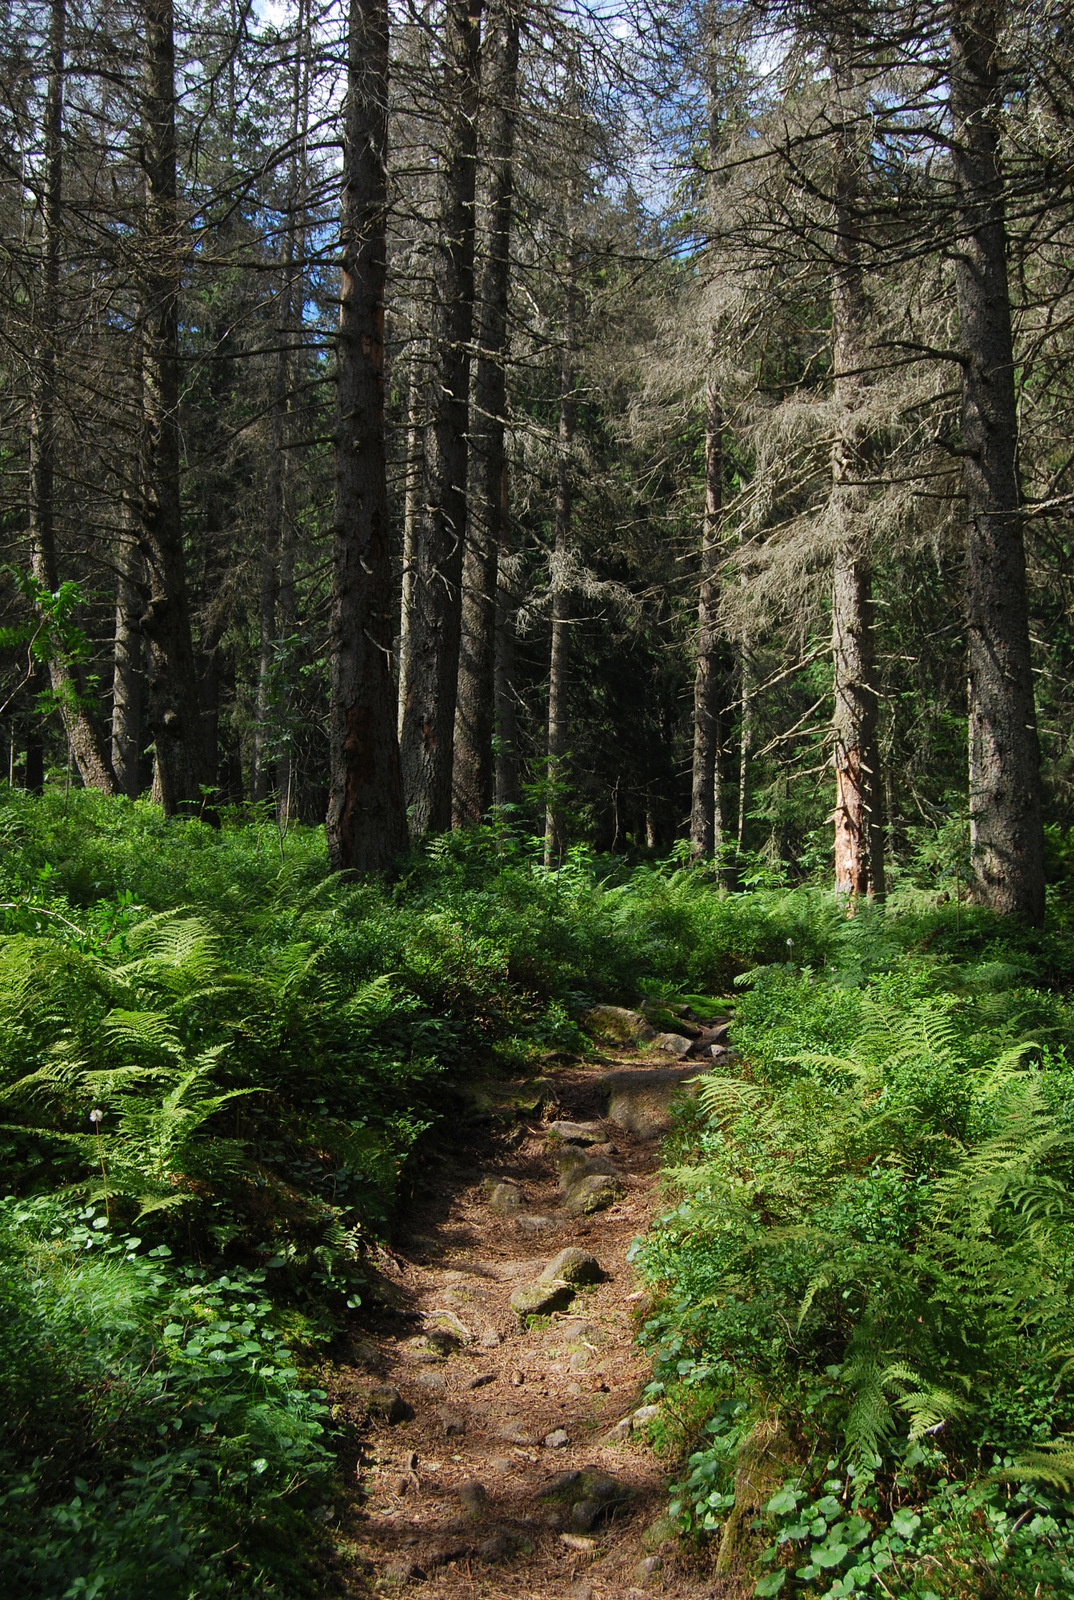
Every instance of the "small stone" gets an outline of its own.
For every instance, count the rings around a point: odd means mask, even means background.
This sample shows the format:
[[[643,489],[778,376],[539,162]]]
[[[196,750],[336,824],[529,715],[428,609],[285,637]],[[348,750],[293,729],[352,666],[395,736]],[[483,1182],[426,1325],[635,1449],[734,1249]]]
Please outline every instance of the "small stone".
[[[619,1420],[609,1431],[606,1437],[609,1443],[619,1443],[625,1441],[632,1433],[634,1424],[632,1415],[627,1415]]]
[[[388,1564],[383,1568],[378,1581],[391,1585],[401,1585],[412,1579],[419,1579],[425,1576],[424,1572],[417,1564],[410,1560],[397,1560]]]
[[[486,1506],[488,1497],[484,1485],[477,1481],[470,1481],[462,1483],[458,1490],[459,1499],[467,1510],[472,1514],[480,1514]]]
[[[544,1437],[543,1443],[546,1448],[554,1449],[565,1448],[570,1444],[570,1438],[566,1431],[561,1428],[552,1431]]]
[[[576,1247],[567,1247],[559,1252],[548,1264],[540,1275],[538,1281],[557,1281],[576,1286],[593,1284],[603,1281],[606,1275],[593,1255]]]
[[[510,1381],[512,1386],[517,1387],[523,1386],[525,1382],[525,1375],[522,1370],[517,1369],[511,1373]]]
[[[579,1372],[583,1371],[587,1368],[590,1358],[589,1352],[585,1348],[574,1350],[570,1356],[568,1364],[569,1370],[573,1372]]]
[[[504,1532],[499,1531],[476,1546],[476,1552],[483,1560],[493,1563],[505,1560],[513,1553],[513,1542]]]
[[[555,1311],[565,1309],[574,1297],[574,1292],[568,1283],[536,1282],[519,1286],[510,1296],[510,1306],[521,1316],[548,1315]]]
[[[476,1375],[468,1381],[467,1386],[468,1390],[476,1390],[496,1381],[497,1374],[494,1372],[484,1372]]]
[[[405,1341],[402,1347],[403,1353],[410,1359],[420,1363],[433,1364],[443,1362],[458,1345],[447,1334],[433,1334],[415,1336]]]
[[[370,1390],[367,1397],[367,1409],[371,1417],[392,1424],[403,1421],[411,1414],[408,1406],[397,1389],[388,1385],[378,1385]]]
[[[501,1181],[490,1184],[487,1194],[487,1202],[491,1210],[506,1214],[522,1210],[525,1204],[524,1197],[519,1187],[511,1183]]]
[[[381,1363],[382,1358],[380,1353],[372,1344],[362,1341],[353,1341],[350,1346],[350,1355],[352,1363],[374,1372]]]
[[[553,1226],[551,1219],[537,1214],[526,1214],[515,1217],[515,1226],[524,1233],[531,1234],[539,1233]]]
[[[499,1346],[503,1341],[503,1334],[497,1330],[492,1329],[488,1329],[481,1336],[480,1342],[483,1348],[494,1348]]]
[[[466,1430],[466,1421],[458,1412],[447,1406],[436,1407],[436,1414],[445,1436],[452,1437],[464,1434]]]
[[[579,1183],[571,1188],[565,1202],[565,1209],[571,1216],[590,1215],[614,1204],[623,1194],[622,1184],[607,1175],[593,1174],[581,1179]]]
[[[468,1554],[470,1548],[464,1544],[451,1544],[431,1547],[423,1556],[422,1563],[425,1568],[430,1570],[443,1566]]]
[[[446,1335],[449,1340],[464,1345],[470,1344],[473,1340],[473,1333],[453,1311],[440,1309],[430,1320],[431,1331],[428,1335],[431,1339]]]
[[[643,1582],[662,1570],[664,1565],[663,1558],[659,1555],[650,1555],[643,1558],[638,1562],[633,1570],[632,1576],[636,1579]]]
[[[651,1551],[668,1542],[675,1539],[678,1531],[675,1522],[664,1512],[656,1518],[646,1529],[642,1536],[642,1542],[646,1549]]]
[[[676,1033],[665,1033],[657,1033],[650,1043],[650,1048],[676,1057],[681,1059],[689,1054],[692,1048],[692,1040]]]
[[[589,1533],[606,1509],[605,1505],[599,1501],[591,1498],[586,1498],[575,1503],[572,1508],[571,1515],[571,1526],[578,1533]]]
[[[575,1490],[581,1492],[582,1478],[582,1470],[575,1469],[559,1474],[548,1482],[538,1492],[538,1498],[542,1500],[563,1500],[571,1498]]]
[[[635,1427],[642,1427],[660,1415],[660,1407],[656,1405],[647,1405],[637,1408],[632,1414],[632,1422]]]
[[[497,1437],[509,1443],[522,1447],[532,1447],[535,1442],[533,1436],[529,1433],[517,1422],[509,1421],[497,1430]]]
[[[582,1486],[587,1496],[606,1504],[621,1503],[629,1498],[630,1491],[612,1475],[598,1468],[583,1469],[582,1478]]]
[[[599,1122],[590,1122],[582,1123],[563,1120],[557,1120],[550,1124],[548,1134],[565,1144],[569,1144],[586,1146],[603,1143],[606,1137],[605,1131]]]

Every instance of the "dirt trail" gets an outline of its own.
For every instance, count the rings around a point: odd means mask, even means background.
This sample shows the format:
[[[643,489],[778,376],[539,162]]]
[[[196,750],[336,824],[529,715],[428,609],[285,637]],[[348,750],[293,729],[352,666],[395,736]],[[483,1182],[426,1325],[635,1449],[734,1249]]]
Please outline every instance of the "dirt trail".
[[[686,1570],[658,1526],[666,1508],[667,1477],[640,1432],[624,1421],[641,1405],[650,1365],[632,1341],[639,1288],[626,1255],[656,1206],[657,1138],[639,1138],[609,1119],[586,1135],[605,1142],[580,1151],[591,1167],[615,1168],[622,1193],[614,1204],[589,1216],[567,1214],[557,1169],[565,1147],[548,1128],[557,1119],[596,1123],[607,1105],[599,1082],[614,1068],[630,1091],[652,1081],[667,1098],[670,1058],[621,1049],[593,1062],[562,1065],[546,1080],[542,1099],[520,1093],[521,1110],[503,1122],[459,1126],[453,1148],[446,1127],[410,1219],[410,1231],[389,1266],[392,1307],[370,1319],[353,1349],[354,1364],[335,1367],[328,1378],[332,1401],[361,1427],[362,1454],[347,1470],[351,1498],[333,1511],[338,1564],[347,1594],[385,1593],[532,1600],[711,1595],[711,1583]],[[533,1279],[567,1245],[590,1252],[607,1275],[602,1283],[578,1289],[570,1306],[525,1325],[509,1303],[512,1292]],[[556,1476],[587,1470],[588,1477],[566,1480],[557,1499],[542,1493]],[[676,1078],[703,1069],[701,1062],[678,1068]],[[385,1414],[369,1414],[370,1394]]]

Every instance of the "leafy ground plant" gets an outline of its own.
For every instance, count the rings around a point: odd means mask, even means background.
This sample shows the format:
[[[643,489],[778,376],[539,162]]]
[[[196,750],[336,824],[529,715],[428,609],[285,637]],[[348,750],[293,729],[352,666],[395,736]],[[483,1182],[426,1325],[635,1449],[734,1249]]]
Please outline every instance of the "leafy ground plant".
[[[952,963],[949,958],[905,954],[873,926],[867,947],[812,971],[785,964],[755,973],[735,1026],[745,1057],[734,1071],[702,1079],[697,1124],[679,1135],[678,1159],[667,1174],[679,1200],[638,1253],[659,1299],[645,1330],[665,1392],[704,1384],[718,1401],[675,1497],[682,1524],[717,1544],[724,1568],[754,1561],[758,1595],[797,1591],[835,1599],[856,1592],[957,1594],[1066,1592],[1074,1546],[1074,1457],[1068,1439],[1074,1420],[1068,1353],[1074,1339],[1074,1147],[1068,1110],[1070,1017],[1064,1000],[1026,985],[1017,959]],[[761,1417],[779,1418],[767,1471],[743,1471]],[[945,1539],[958,1559],[937,1557]]]

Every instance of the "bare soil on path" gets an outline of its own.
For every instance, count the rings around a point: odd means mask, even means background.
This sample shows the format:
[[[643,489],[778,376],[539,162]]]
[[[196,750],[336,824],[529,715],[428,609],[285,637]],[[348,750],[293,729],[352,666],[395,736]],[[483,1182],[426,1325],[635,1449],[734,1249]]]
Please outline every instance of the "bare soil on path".
[[[652,1369],[633,1339],[641,1293],[626,1254],[661,1202],[656,1187],[659,1141],[602,1118],[608,1102],[599,1082],[613,1069],[640,1087],[667,1077],[668,1058],[621,1049],[594,1061],[560,1064],[535,1088],[491,1086],[501,1106],[485,1106],[485,1120],[460,1118],[457,1128],[442,1124],[398,1248],[385,1263],[386,1301],[364,1322],[346,1362],[330,1367],[325,1383],[338,1415],[354,1424],[361,1450],[344,1464],[347,1503],[331,1508],[337,1572],[348,1596],[380,1593],[479,1600],[642,1600],[642,1596],[712,1596],[713,1580],[692,1569],[666,1524],[667,1472],[650,1449],[643,1421],[631,1424]],[[616,1171],[621,1198],[591,1215],[570,1215],[559,1177],[565,1146],[548,1127],[558,1119],[600,1124],[582,1155]],[[601,1283],[578,1289],[567,1308],[525,1322],[510,1306],[511,1293],[532,1280],[568,1245],[593,1254],[606,1275]]]

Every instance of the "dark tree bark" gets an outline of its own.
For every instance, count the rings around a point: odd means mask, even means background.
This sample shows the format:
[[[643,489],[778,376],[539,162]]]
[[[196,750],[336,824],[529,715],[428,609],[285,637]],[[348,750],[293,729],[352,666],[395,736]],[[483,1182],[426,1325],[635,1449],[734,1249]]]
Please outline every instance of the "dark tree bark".
[[[143,642],[140,622],[144,601],[143,589],[144,575],[140,549],[132,532],[125,532],[118,545],[117,558],[118,573],[114,633],[113,700],[111,735],[111,756],[117,782],[124,793],[133,798],[142,791],[141,745],[142,738]]]
[[[419,835],[450,827],[452,806],[452,755],[460,646],[462,564],[466,530],[467,454],[470,348],[473,333],[475,189],[481,0],[447,0],[444,25],[444,121],[443,180],[439,234],[435,247],[431,393],[425,438],[422,520],[414,566],[402,688],[401,753],[405,789],[414,831]]]
[[[1039,744],[1032,682],[1022,518],[1017,468],[1018,425],[999,136],[1001,101],[997,55],[1002,6],[998,0],[955,0],[952,25],[950,102],[958,235],[955,264],[962,360],[963,491],[967,516],[965,608],[968,677],[970,834],[977,898],[994,909],[1039,925],[1045,912]]]
[[[852,134],[844,127],[834,136],[835,200],[832,291],[832,351],[837,434],[832,453],[832,482],[829,505],[836,545],[832,589],[833,657],[833,761],[836,784],[834,874],[837,893],[883,897],[884,888],[880,769],[871,582],[870,480],[874,450],[866,416],[871,321],[862,265],[859,227],[860,189]],[[838,73],[832,76],[838,93]]]
[[[404,705],[403,691],[409,677],[410,648],[412,637],[413,604],[421,529],[421,513],[426,394],[422,355],[416,355],[411,364],[408,398],[401,568],[398,683],[399,687],[398,712],[400,736],[402,732]]]
[[[340,312],[337,351],[336,479],[333,530],[333,585],[331,623],[330,791],[326,826],[330,866],[366,874],[392,871],[407,842],[391,665],[393,587],[389,544],[384,417],[384,297],[386,262],[389,25],[386,0],[351,0],[348,27],[348,82],[343,151]]]
[[[567,685],[569,651],[569,609],[571,590],[565,575],[570,549],[573,484],[572,455],[576,415],[575,374],[577,309],[576,256],[572,245],[566,268],[566,308],[561,366],[551,590],[552,606],[548,700],[546,781],[548,786],[545,826],[544,865],[548,870],[561,864],[566,845],[565,824],[560,790],[565,778],[564,761],[568,748]]]
[[[514,552],[510,521],[507,517],[504,525],[498,565],[494,651],[495,737],[494,754],[495,776],[495,801],[498,806],[517,806],[521,800],[521,782],[519,758],[518,697],[516,678],[515,623],[519,601],[512,587],[510,564]]]
[[[722,445],[723,416],[716,391],[710,383],[706,395],[705,456],[705,502],[702,532],[697,647],[694,693],[694,731],[690,830],[692,853],[696,860],[707,860],[719,854],[723,840],[719,769],[721,741],[721,716],[725,687],[718,627],[720,602],[719,567],[720,516],[722,501],[723,450]]]
[[[489,217],[486,257],[480,295],[480,325],[471,417],[469,524],[463,570],[462,633],[454,741],[453,820],[456,826],[480,822],[494,799],[495,641],[499,550],[504,539],[509,507],[505,430],[507,399],[505,360],[507,346],[514,147],[517,104],[520,20],[517,0],[503,0],[487,33],[485,49],[492,68],[486,79],[491,110],[489,132]]]
[[[148,644],[147,722],[155,745],[154,791],[167,815],[198,801],[202,774],[200,712],[180,505],[179,360],[180,233],[178,216],[173,0],[144,0],[145,47],[142,102],[142,153],[146,183],[146,212],[144,238],[143,423],[140,469],[140,521],[149,597],[141,625]]]
[[[63,193],[63,118],[66,36],[66,0],[52,0],[48,41],[48,67],[44,130],[44,179],[41,213],[42,258],[37,309],[37,343],[32,394],[29,451],[29,523],[32,573],[37,583],[51,596],[60,587],[55,530],[55,428]],[[108,793],[119,792],[103,732],[86,705],[80,676],[60,652],[51,652],[48,664],[51,689],[62,719],[72,757],[85,784]],[[47,624],[47,609],[39,603],[38,616]]]

